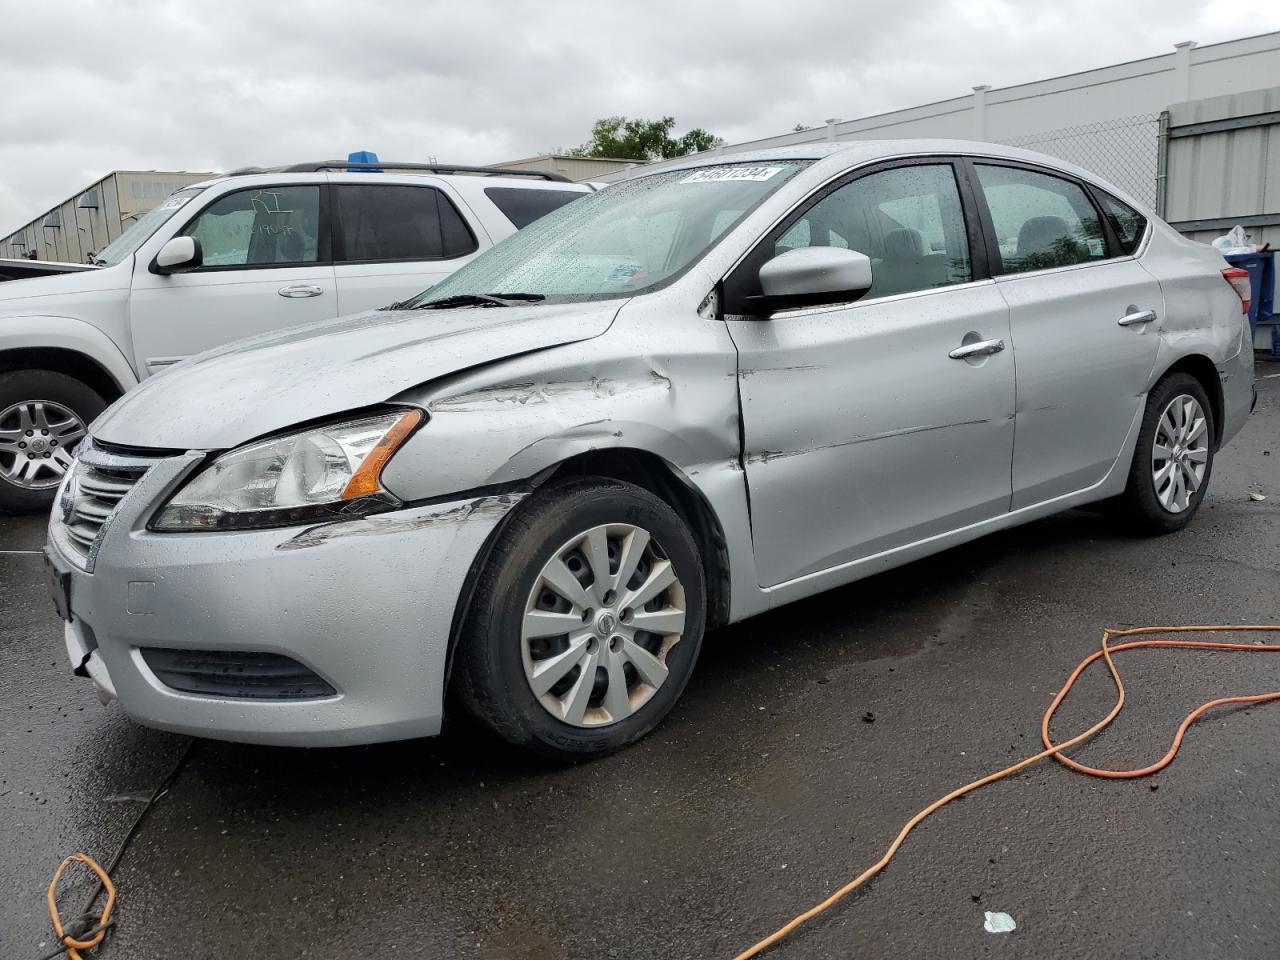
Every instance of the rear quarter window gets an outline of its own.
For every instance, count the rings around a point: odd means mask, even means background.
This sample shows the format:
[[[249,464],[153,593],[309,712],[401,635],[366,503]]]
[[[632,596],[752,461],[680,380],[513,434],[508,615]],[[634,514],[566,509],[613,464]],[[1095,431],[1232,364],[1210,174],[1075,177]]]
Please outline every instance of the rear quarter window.
[[[1095,192],[1105,214],[1112,227],[1123,253],[1132,255],[1141,243],[1147,224],[1147,219],[1140,213],[1121,201],[1095,188]]]
[[[518,229],[522,229],[530,223],[563,206],[586,195],[586,192],[512,187],[488,187],[484,192],[499,210]]]

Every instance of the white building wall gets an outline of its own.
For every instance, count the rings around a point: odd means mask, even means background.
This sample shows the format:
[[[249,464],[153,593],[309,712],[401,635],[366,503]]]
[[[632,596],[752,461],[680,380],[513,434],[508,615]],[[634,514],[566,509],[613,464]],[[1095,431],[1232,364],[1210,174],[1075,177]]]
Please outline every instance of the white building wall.
[[[714,152],[723,153],[830,140],[862,140],[887,138],[942,137],[1019,143],[1051,153],[1051,148],[1031,146],[1027,138],[1050,131],[1156,115],[1170,104],[1280,84],[1280,31],[1200,47],[1191,42],[1182,43],[1169,53],[1030,83],[1000,88],[976,87],[965,96],[720,148]],[[663,168],[678,161],[663,161],[601,178],[612,181]]]

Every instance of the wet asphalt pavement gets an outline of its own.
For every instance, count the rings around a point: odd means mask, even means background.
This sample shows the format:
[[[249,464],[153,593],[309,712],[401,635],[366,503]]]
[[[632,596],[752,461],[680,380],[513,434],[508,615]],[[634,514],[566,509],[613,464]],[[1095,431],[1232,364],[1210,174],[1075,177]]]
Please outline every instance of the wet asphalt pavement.
[[[436,740],[337,750],[300,751],[199,741],[137,835],[118,870],[120,925],[103,958],[231,957],[618,958],[729,958],[872,863],[910,814],[946,791],[1037,749],[1039,719],[1054,691],[1107,625],[1280,622],[1280,379],[1267,379],[1251,424],[1219,457],[1204,510],[1187,531],[1155,541],[1121,537],[1100,514],[1078,510],[1007,532],[709,635],[695,678],[672,716],[640,745],[607,760],[562,770],[537,765],[458,725]],[[1046,764],[955,803],[916,831],[885,874],[768,955],[776,958],[1129,957],[1280,957],[1280,704],[1212,713],[1194,726],[1174,766],[1147,781],[1098,781]],[[22,960],[50,949],[43,890],[60,858],[77,849],[107,859],[149,794],[186,747],[187,739],[132,726],[115,706],[100,707],[88,682],[72,678],[36,556],[0,554],[0,957]],[[1280,689],[1280,656],[1137,652],[1119,657],[1131,697],[1123,716],[1083,756],[1102,765],[1139,766],[1163,754],[1182,715],[1214,695]],[[1109,708],[1113,691],[1099,670],[1064,708],[1055,731],[1080,731]],[[42,519],[0,520],[0,550],[34,549],[44,541]],[[984,910],[1009,912],[1018,930],[1003,936],[983,932]]]

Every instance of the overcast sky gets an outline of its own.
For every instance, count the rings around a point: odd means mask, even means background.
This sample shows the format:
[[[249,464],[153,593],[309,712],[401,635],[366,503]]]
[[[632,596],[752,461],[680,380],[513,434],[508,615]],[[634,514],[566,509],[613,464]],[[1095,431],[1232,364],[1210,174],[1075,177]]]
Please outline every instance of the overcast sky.
[[[223,170],[245,165],[343,157],[352,149],[373,149],[386,159],[485,163],[520,158],[583,142],[597,116],[675,116],[678,132],[699,125],[731,142],[779,133],[834,116],[849,119],[967,93],[974,84],[1007,85],[1161,53],[1185,38],[1208,43],[1280,28],[1280,5],[1219,0],[1164,0],[1064,2],[821,0],[635,2],[364,0],[336,2],[272,0],[165,3],[118,0],[34,0],[0,5],[0,237],[113,169]]]

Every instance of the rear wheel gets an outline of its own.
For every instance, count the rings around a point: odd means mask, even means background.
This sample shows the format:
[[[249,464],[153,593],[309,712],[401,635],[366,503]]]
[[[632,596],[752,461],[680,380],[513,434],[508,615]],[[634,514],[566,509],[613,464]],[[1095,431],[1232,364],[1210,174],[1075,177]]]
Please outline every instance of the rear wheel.
[[[456,658],[457,691],[467,709],[489,728],[512,743],[552,758],[577,759],[609,753],[643,736],[666,715],[682,691],[697,659],[704,626],[704,586],[702,566],[693,537],[671,506],[639,487],[601,477],[550,484],[534,493],[503,530],[480,577]]]
[[[1117,505],[1119,514],[1136,533],[1161,534],[1182,529],[1191,521],[1204,497],[1212,470],[1216,433],[1211,406],[1202,384],[1189,374],[1177,373],[1165,378],[1150,392],[1125,492]]]
[[[0,512],[17,513],[48,510],[76,447],[85,435],[87,426],[106,406],[105,401],[91,388],[67,375],[47,370],[23,370],[0,374]]]

